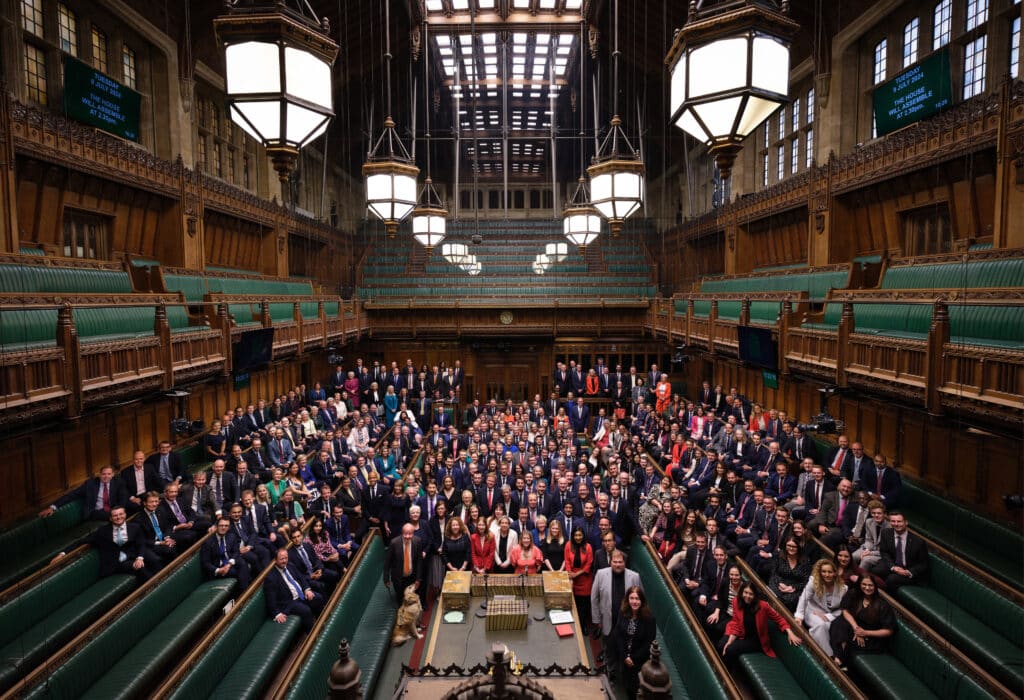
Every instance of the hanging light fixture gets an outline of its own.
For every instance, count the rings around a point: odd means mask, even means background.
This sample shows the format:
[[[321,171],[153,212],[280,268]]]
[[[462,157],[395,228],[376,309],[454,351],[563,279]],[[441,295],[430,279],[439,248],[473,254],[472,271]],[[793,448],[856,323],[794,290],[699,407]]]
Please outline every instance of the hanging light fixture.
[[[771,0],[732,0],[727,2],[691,4],[686,24],[677,33],[665,61],[671,73],[670,119],[677,126],[707,145],[723,178],[728,179],[743,140],[780,106],[788,101],[789,63],[789,42],[799,29],[799,24],[785,15],[789,12],[789,0],[778,3]]]
[[[264,146],[281,181],[287,181],[295,166],[299,150],[322,134],[334,115],[331,68],[338,52],[338,45],[329,37],[330,25],[326,18],[318,19],[306,0],[277,1],[269,0],[226,0],[227,14],[214,20],[215,33],[225,52],[225,79],[228,108],[231,120]]]
[[[476,276],[480,274],[482,270],[482,263],[478,262],[474,262],[472,266],[465,272],[472,276]]]
[[[367,205],[370,212],[384,222],[386,232],[390,238],[396,235],[399,223],[407,217],[416,204],[416,180],[419,172],[395,129],[395,123],[392,118],[390,65],[392,57],[390,46],[390,1],[383,0],[385,9],[385,40],[386,114],[383,131],[368,154],[361,171],[366,181]]]
[[[618,113],[618,68],[619,60],[618,37],[618,0],[615,0],[614,9],[613,90],[614,111],[609,130],[591,165],[587,170],[591,184],[591,203],[609,223],[614,238],[621,231],[624,220],[639,210],[644,200],[644,184],[645,167],[639,153],[634,150],[621,127],[622,123]]]
[[[563,233],[569,241],[580,249],[581,253],[585,252],[585,248],[598,238],[601,230],[601,219],[597,211],[590,203],[585,179],[581,176],[578,181],[577,187],[573,195],[563,209]]]
[[[426,176],[417,206],[412,213],[413,238],[425,247],[428,253],[446,237],[446,218],[448,214],[439,195],[433,186],[431,176],[430,126],[429,83],[429,62],[425,57],[423,61],[424,69],[425,130],[426,148]],[[428,23],[424,21],[424,32],[423,47],[429,47]]]
[[[471,273],[473,269],[482,268],[475,255],[469,254],[459,266],[464,272]]]
[[[468,247],[464,244],[458,243],[446,243],[442,245],[442,255],[451,265],[460,266],[470,258]]]
[[[545,254],[538,254],[533,262],[532,267],[535,274],[542,275],[548,270],[551,265],[551,259]]]
[[[545,246],[545,255],[554,263],[558,263],[562,262],[566,259],[568,252],[568,245],[563,242],[558,242],[556,243],[550,243]]]

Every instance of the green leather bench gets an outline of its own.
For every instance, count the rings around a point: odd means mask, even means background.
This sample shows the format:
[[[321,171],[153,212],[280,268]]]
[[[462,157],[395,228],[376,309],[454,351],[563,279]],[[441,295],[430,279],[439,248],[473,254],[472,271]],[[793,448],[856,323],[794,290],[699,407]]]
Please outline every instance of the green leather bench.
[[[749,318],[751,324],[758,325],[776,325],[781,311],[781,303],[768,301],[750,301]]]
[[[740,663],[747,675],[750,683],[758,697],[768,700],[775,698],[813,699],[833,698],[840,700],[846,697],[845,692],[821,666],[813,653],[804,645],[795,647],[789,644],[787,635],[771,624],[770,631],[772,647],[777,656],[773,659],[762,653],[751,653],[740,657]]]
[[[909,479],[904,478],[901,510],[906,514],[911,528],[918,531],[1019,590],[1024,590],[1024,536],[928,490]]]
[[[164,671],[210,623],[228,599],[235,585],[235,579],[203,581],[198,552],[119,615],[36,685],[27,690],[25,698],[94,698],[98,700],[144,697]]]
[[[742,303],[741,301],[725,300],[718,301],[718,311],[717,318],[721,320],[738,322],[740,318]]]
[[[930,560],[928,586],[904,586],[899,589],[898,598],[914,613],[937,632],[1019,695],[1024,695],[1024,609],[993,590],[975,580],[943,558],[932,553]]]
[[[1024,258],[1012,259],[958,261],[947,263],[898,265],[887,268],[879,286],[883,289],[946,289],[1024,286]]]
[[[902,621],[898,619],[895,633],[890,639],[887,653],[855,655],[851,666],[864,681],[861,686],[869,696],[888,698],[895,700],[925,700],[929,699],[946,700],[989,700],[990,696],[984,689],[962,671],[954,666],[941,654]]]
[[[1024,306],[964,306],[950,305],[948,309],[950,318],[950,343],[986,346],[1020,350],[1024,348],[1024,323],[1020,322],[1024,314]]]
[[[373,691],[380,669],[387,654],[396,613],[394,603],[382,580],[385,547],[380,537],[375,537],[369,545],[334,609],[324,612],[329,615],[314,646],[288,689],[287,697],[293,700],[321,700],[327,695],[327,679],[330,669],[337,657],[338,646],[343,638],[349,640],[352,648],[352,657],[359,665],[362,673],[361,682],[364,697],[374,697]]]
[[[0,568],[0,590],[5,588],[44,566],[58,553],[83,538],[103,524],[98,521],[83,521],[81,501],[65,504],[48,518],[35,517],[0,533],[0,549],[4,554]]]
[[[701,293],[787,292],[797,292],[806,291],[811,300],[824,300],[830,289],[847,287],[849,274],[847,270],[742,277],[727,279],[704,279],[700,288]]]
[[[170,696],[168,700],[194,700],[200,698],[230,698],[234,700],[261,698],[299,636],[301,623],[297,616],[289,616],[284,623],[279,624],[268,618],[263,591],[261,586],[211,645]]]
[[[651,609],[656,611],[663,661],[677,672],[678,677],[673,675],[673,697],[729,698],[712,667],[704,658],[704,651],[696,636],[704,632],[692,630],[678,605],[647,547],[638,542],[631,548],[629,566],[639,574]]]
[[[0,693],[6,690],[49,656],[129,594],[136,587],[136,577],[120,573],[100,580],[98,576],[98,557],[94,551],[89,551],[37,585],[30,588],[0,608]]]
[[[133,291],[129,274],[122,270],[95,269],[42,265],[0,264],[0,292],[11,293],[98,294],[129,294]]]
[[[0,316],[0,352],[14,352],[56,346],[58,312],[56,308],[50,309],[13,309],[4,311]]]
[[[82,342],[98,342],[110,340],[150,337],[155,336],[155,307],[109,307],[75,308],[73,314],[77,333]]]

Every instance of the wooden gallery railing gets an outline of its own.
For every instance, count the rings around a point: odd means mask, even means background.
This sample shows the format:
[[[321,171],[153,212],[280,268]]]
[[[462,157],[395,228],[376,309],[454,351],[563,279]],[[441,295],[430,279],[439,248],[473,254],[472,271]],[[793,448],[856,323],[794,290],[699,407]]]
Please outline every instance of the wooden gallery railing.
[[[750,303],[757,301],[780,302],[780,313],[775,323],[755,322],[762,327],[771,328],[778,341],[778,365],[781,372],[797,374],[841,387],[852,387],[888,395],[938,414],[951,409],[970,410],[979,417],[1002,422],[1018,422],[1024,406],[1024,349],[1015,344],[951,338],[950,307],[960,306],[966,318],[993,308],[1011,307],[1019,324],[1024,317],[1024,291],[1018,288],[986,289],[950,291],[922,290],[832,290],[823,308],[840,309],[838,322],[826,323],[827,310],[812,311],[805,293],[691,294],[653,301],[645,323],[649,334],[693,347],[710,354],[738,358],[736,327],[750,323]],[[858,333],[855,309],[882,306],[930,307],[924,314],[930,318],[926,332],[877,329]],[[718,319],[719,303],[741,301],[740,319]],[[710,312],[699,316],[694,313],[694,303],[710,300]]]
[[[122,401],[204,378],[229,375],[232,370],[232,339],[246,329],[274,328],[273,360],[358,340],[369,329],[361,303],[328,296],[259,297],[210,294],[204,302],[188,302],[179,294],[133,294],[46,295],[0,294],[0,315],[8,314],[2,325],[5,338],[0,346],[0,428],[28,418],[77,417],[83,409],[114,401]],[[123,319],[133,313],[152,309],[154,322],[151,332],[127,332]],[[237,326],[227,311],[232,304],[249,305],[255,312],[248,326]],[[273,320],[270,313],[270,304],[289,304],[290,318]],[[316,304],[316,315],[303,316],[302,310]],[[82,323],[91,323],[87,336],[80,335]],[[75,315],[86,310],[94,310],[88,320]],[[172,325],[167,314],[173,313],[178,322]]]

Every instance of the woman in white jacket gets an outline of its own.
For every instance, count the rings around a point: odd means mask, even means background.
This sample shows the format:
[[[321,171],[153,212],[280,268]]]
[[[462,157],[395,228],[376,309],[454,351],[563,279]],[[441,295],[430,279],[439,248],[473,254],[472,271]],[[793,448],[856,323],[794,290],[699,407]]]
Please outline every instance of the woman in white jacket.
[[[848,587],[838,579],[834,563],[824,558],[815,563],[810,577],[800,597],[795,615],[796,619],[807,627],[812,638],[829,656],[833,656],[829,639],[829,632],[832,621],[842,615],[840,603]]]

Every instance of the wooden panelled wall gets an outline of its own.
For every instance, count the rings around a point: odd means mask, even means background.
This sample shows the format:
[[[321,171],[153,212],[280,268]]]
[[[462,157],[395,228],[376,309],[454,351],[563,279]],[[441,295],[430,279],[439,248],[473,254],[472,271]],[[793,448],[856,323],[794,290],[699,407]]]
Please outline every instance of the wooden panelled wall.
[[[902,406],[894,401],[884,401],[861,396],[835,396],[829,402],[829,413],[846,424],[845,433],[853,440],[860,440],[869,454],[880,452],[904,474],[922,482],[938,493],[944,494],[999,521],[1009,522],[1013,519],[1002,504],[1002,495],[1024,493],[1024,445],[1019,434],[997,436],[960,426],[954,421],[935,421],[923,411]],[[711,366],[702,368],[700,362],[690,362],[686,379],[690,392],[697,388],[706,375],[727,388],[734,386],[750,399],[762,402],[765,408],[773,407],[787,410],[790,415],[805,421],[819,412],[818,385],[780,376],[778,390],[763,387],[761,370],[747,368],[729,360],[716,359]]]
[[[903,219],[905,213],[937,205],[948,206],[953,241],[993,236],[995,188],[994,150],[989,149],[970,156],[862,188],[850,193],[835,196],[833,206],[830,263],[849,262],[854,256],[904,249],[906,243]]]
[[[737,272],[747,272],[757,268],[799,263],[806,263],[808,254],[808,216],[806,208],[802,207],[765,219],[761,219],[738,227],[737,245],[750,253],[739,256],[741,265]]]
[[[70,423],[53,425],[24,425],[25,434],[0,440],[0,483],[4,484],[3,496],[0,500],[0,523],[7,524],[36,512],[107,465],[122,468],[130,464],[136,448],[151,454],[162,439],[175,439],[170,434],[170,422],[177,414],[177,401],[158,395],[152,398],[101,411]],[[291,361],[275,364],[265,370],[252,373],[249,387],[236,392],[230,381],[195,386],[188,400],[189,418],[205,420],[207,426],[227,410],[263,398],[269,399],[308,379],[303,376],[303,363]],[[313,381],[329,374],[329,369],[323,369]]]
[[[214,212],[206,211],[204,219],[204,258],[207,265],[220,266],[244,270],[261,271],[265,266],[261,264],[261,252],[264,235],[273,235],[273,230],[252,222]]]
[[[17,162],[17,201],[21,243],[35,243],[53,247],[55,251],[63,251],[63,216],[65,208],[75,209],[107,218],[110,223],[110,252],[122,251],[148,258],[156,258],[175,264],[173,253],[166,248],[166,242],[174,238],[178,224],[174,202],[164,197],[34,159],[18,157]]]

